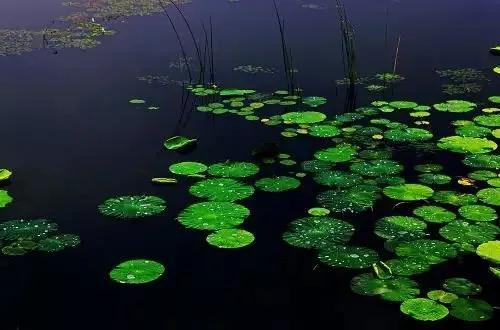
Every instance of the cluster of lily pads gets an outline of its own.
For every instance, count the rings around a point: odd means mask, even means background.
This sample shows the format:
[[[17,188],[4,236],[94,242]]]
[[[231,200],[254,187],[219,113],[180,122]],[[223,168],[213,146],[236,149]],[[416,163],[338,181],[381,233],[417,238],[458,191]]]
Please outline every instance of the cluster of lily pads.
[[[443,93],[450,95],[471,94],[480,92],[482,89],[482,83],[488,80],[485,75],[481,70],[470,68],[464,68],[462,69],[454,69],[436,70],[437,74],[442,78],[446,79],[448,82],[442,85],[442,89]]]
[[[360,77],[356,79],[355,84],[358,85],[364,85],[367,90],[371,92],[381,92],[385,90],[394,84],[400,82],[406,78],[396,73],[385,72],[376,74],[372,77]],[[345,79],[336,80],[336,85],[340,86],[345,85],[349,85],[351,82],[347,78],[343,78]]]
[[[491,263],[490,272],[499,277],[500,256],[496,207],[500,205],[500,156],[496,153],[500,122],[499,111],[500,97],[494,95],[488,99],[489,105],[480,110],[476,103],[466,100],[449,100],[431,105],[425,105],[406,100],[386,101],[373,101],[369,106],[357,108],[352,112],[337,115],[330,119],[326,114],[317,109],[328,101],[321,97],[307,97],[282,91],[266,94],[251,90],[219,89],[215,87],[191,86],[190,90],[199,97],[211,96],[211,102],[197,107],[199,111],[217,114],[234,114],[272,126],[280,125],[287,126],[282,132],[283,137],[309,136],[329,141],[325,147],[313,152],[313,159],[302,162],[302,169],[318,184],[326,189],[317,195],[317,205],[308,210],[309,215],[292,222],[283,236],[284,241],[293,246],[316,250],[319,261],[329,266],[358,269],[372,268],[373,272],[355,276],[352,283],[353,292],[379,296],[385,300],[401,302],[401,312],[419,320],[440,320],[448,315],[466,321],[483,321],[492,317],[492,307],[483,300],[470,298],[471,293],[458,292],[458,284],[469,285],[468,279],[450,279],[445,281],[442,292],[429,292],[428,297],[420,297],[419,285],[412,276],[430,271],[434,265],[446,262],[464,254],[475,254]],[[385,240],[385,248],[396,256],[382,262],[378,253],[373,248],[349,244],[356,228],[349,220],[352,214],[365,214],[383,199],[394,204],[394,210],[406,209],[378,219],[374,225],[374,234]],[[415,150],[424,155],[441,150],[463,156],[463,164],[472,169],[468,174],[456,178],[446,173],[446,167],[437,163],[422,163],[406,169],[397,157],[408,150]],[[434,112],[448,114],[455,129],[455,135],[443,136],[433,131],[430,122]],[[472,119],[455,119],[469,113],[474,113]],[[271,108],[275,111],[258,116],[264,109]],[[405,178],[414,176],[418,182],[407,182]],[[403,171],[414,174],[402,176]],[[432,233],[438,233],[440,237],[433,237]]]

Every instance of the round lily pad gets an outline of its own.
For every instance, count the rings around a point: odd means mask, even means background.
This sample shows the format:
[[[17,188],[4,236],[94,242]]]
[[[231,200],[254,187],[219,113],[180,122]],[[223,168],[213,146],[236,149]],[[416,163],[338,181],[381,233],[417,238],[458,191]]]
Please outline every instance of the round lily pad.
[[[455,257],[457,253],[456,249],[450,244],[437,240],[420,239],[401,243],[397,246],[395,251],[398,256],[403,257],[420,258],[418,259],[426,260],[429,264],[433,264],[442,262],[449,258]]]
[[[484,205],[472,204],[474,205],[466,205],[459,208],[458,211],[461,216],[469,220],[482,222],[485,221],[495,221],[498,217],[495,209]]]
[[[476,106],[476,104],[468,101],[460,100],[450,100],[443,103],[435,104],[433,105],[436,110],[446,112],[459,113],[468,112],[474,110]]]
[[[415,208],[412,213],[423,218],[425,221],[433,223],[446,223],[451,221],[455,219],[456,215],[452,212],[444,208],[439,206],[429,205],[426,205]]]
[[[334,147],[325,149],[318,151],[314,154],[314,157],[319,160],[336,163],[341,162],[346,162],[352,159],[356,155],[358,147],[347,143],[342,143]]]
[[[350,187],[359,184],[363,182],[363,177],[359,174],[341,171],[323,171],[317,173],[313,178],[315,182],[319,184],[328,186],[345,187]]]
[[[48,237],[41,240],[38,243],[37,249],[41,251],[48,252],[55,252],[60,251],[68,247],[77,247],[80,243],[80,237],[76,235],[70,234],[64,234],[58,235]]]
[[[282,115],[281,118],[285,121],[298,124],[308,124],[320,122],[326,119],[326,115],[320,112],[312,111],[305,111],[301,112],[290,112]]]
[[[2,208],[11,203],[13,199],[12,199],[6,190],[0,190],[0,208]]]
[[[253,234],[245,230],[239,229],[221,229],[209,235],[208,234],[206,241],[210,244],[219,248],[224,248],[228,249],[241,248],[250,245],[255,239]]]
[[[307,172],[311,172],[315,173],[316,172],[320,172],[328,170],[332,168],[332,163],[326,162],[327,161],[315,160],[308,160],[310,161],[306,161],[302,162],[301,166],[303,171]]]
[[[327,138],[330,137],[334,137],[340,135],[341,131],[337,126],[329,125],[314,125],[316,126],[312,126],[309,130],[309,135],[317,137]]]
[[[182,136],[174,136],[169,138],[164,141],[164,147],[168,150],[181,150],[193,145],[196,144],[197,140]]]
[[[487,136],[491,133],[491,129],[484,127],[476,125],[465,125],[456,128],[455,131],[456,134],[465,137],[469,137],[482,138]]]
[[[416,128],[399,128],[397,129],[392,129],[385,132],[384,137],[389,140],[397,142],[414,142],[425,141],[429,140],[433,137],[432,133],[424,129]]]
[[[317,197],[318,203],[324,207],[334,212],[341,213],[347,212],[354,213],[358,213],[366,210],[372,208],[378,196],[377,191],[372,186],[363,185],[340,190],[330,190],[320,193]]]
[[[0,183],[1,181],[5,181],[7,180],[11,177],[12,173],[12,172],[6,169],[0,169]]]
[[[387,216],[377,221],[375,225],[375,231],[374,231],[376,235],[385,239],[397,239],[402,238],[406,240],[421,238],[426,235],[425,230],[427,228],[427,224],[425,222],[421,221],[416,218],[407,216]]]
[[[420,292],[418,285],[415,281],[404,277],[394,277],[386,279],[382,279],[375,277],[371,272],[354,277],[351,281],[351,290],[357,294],[371,296],[379,295],[382,299],[390,301],[397,301],[399,302],[416,297]]]
[[[436,191],[432,197],[435,201],[442,203],[449,204],[457,206],[461,206],[465,205],[474,204],[477,202],[477,197],[474,195],[466,193],[462,193],[454,191]]]
[[[134,196],[123,196],[109,199],[97,207],[103,215],[111,216],[124,219],[145,217],[148,216],[155,215],[162,212],[166,208],[164,200],[155,196],[138,195]]]
[[[19,220],[13,220],[7,221],[0,223],[0,241],[29,241],[42,239],[46,237],[53,232],[57,231],[57,226],[54,222],[44,219],[26,220],[23,219]]]
[[[434,185],[442,185],[451,182],[451,178],[447,175],[436,173],[423,173],[418,176],[419,181],[425,184]]]
[[[400,307],[401,312],[417,320],[424,321],[436,321],[445,318],[449,314],[449,310],[443,305],[438,303],[433,300],[425,298],[413,298],[415,299],[410,299],[403,302]]]
[[[259,189],[263,191],[270,192],[281,192],[290,190],[294,190],[300,186],[300,181],[294,178],[286,176],[279,176],[272,178],[262,178],[256,181],[255,186]]]
[[[201,230],[216,230],[230,228],[240,225],[249,215],[250,211],[245,207],[241,205],[229,202],[203,202],[190,205],[181,212],[178,217],[178,221],[186,227]]]
[[[468,166],[476,168],[493,169],[500,169],[500,155],[480,154],[472,154],[474,155],[469,155],[464,158],[463,163]]]
[[[431,163],[427,163],[429,164],[421,164],[414,166],[414,169],[418,172],[425,173],[429,173],[438,172],[443,170],[443,166],[439,164]]]
[[[181,162],[171,165],[169,168],[170,172],[180,175],[193,175],[202,173],[206,171],[207,170],[207,166],[201,163],[197,162]]]
[[[443,288],[448,291],[462,296],[467,296],[479,294],[482,290],[481,286],[467,279],[463,278],[447,278],[443,284]]]
[[[478,246],[476,250],[476,254],[482,258],[492,262],[495,263],[500,264],[500,241],[496,240],[492,241],[486,242]]]
[[[427,293],[427,297],[430,299],[439,301],[439,302],[448,304],[457,299],[458,299],[458,296],[453,293],[451,293],[441,290],[432,290]]]
[[[470,172],[468,175],[469,178],[476,180],[482,181],[486,181],[492,178],[496,178],[497,176],[497,174],[495,172],[487,170],[475,170],[477,171]]]
[[[378,256],[377,252],[369,248],[353,246],[330,246],[324,249],[319,252],[318,257],[321,262],[333,267],[338,267],[353,268],[355,269],[371,267],[373,263],[378,262]]]
[[[165,267],[160,263],[154,261],[142,259],[136,259],[123,262],[116,266],[109,274],[112,279],[117,282],[125,284],[142,284],[146,283],[151,282],[159,278],[165,271]]]
[[[500,188],[486,188],[477,192],[476,196],[477,196],[479,200],[486,204],[497,206],[500,206]]]
[[[419,258],[413,258],[403,258],[393,259],[386,261],[386,264],[391,270],[394,275],[406,276],[410,276],[423,273],[428,271],[430,267],[428,263],[424,260]]]
[[[393,175],[398,173],[403,170],[403,166],[396,162],[391,160],[381,159],[382,160],[364,161],[355,163],[350,166],[351,170],[356,173],[367,176],[378,176]]]
[[[438,147],[454,152],[463,153],[470,153],[477,154],[488,153],[492,151],[497,149],[497,144],[494,142],[484,138],[467,137],[457,136],[448,136],[440,139],[437,144]]]
[[[412,109],[418,106],[418,104],[414,102],[410,101],[392,101],[394,102],[389,102],[389,106],[396,109]]]
[[[252,176],[259,172],[259,167],[253,163],[243,162],[236,162],[226,161],[228,162],[214,164],[208,167],[208,172],[210,175],[223,177],[234,178],[242,178]]]
[[[313,207],[315,208],[311,208],[307,211],[308,213],[309,214],[313,216],[325,216],[329,214],[330,214],[331,211],[325,208],[319,207]]]
[[[190,187],[189,192],[195,196],[201,198],[206,198],[212,201],[234,201],[244,199],[250,197],[255,192],[253,187],[242,183],[236,180],[227,178],[218,178],[216,179],[209,179],[197,182],[197,183]]]
[[[458,319],[465,321],[470,321],[472,322],[489,320],[493,315],[493,307],[484,300],[468,298],[459,298],[452,302],[451,305],[450,315]]]
[[[388,186],[383,189],[383,193],[390,198],[398,200],[409,201],[422,200],[427,199],[433,195],[434,191],[429,187],[423,185],[417,184],[401,184],[403,185],[392,186]]]
[[[304,97],[302,100],[303,103],[308,105],[312,107],[317,107],[326,103],[327,101],[327,99],[323,97],[315,96],[311,96],[307,97]]]
[[[462,243],[466,243],[471,244],[475,246],[486,242],[494,239],[499,231],[497,227],[493,225],[486,223],[469,224],[468,222],[464,221],[453,221],[440,228],[439,232],[441,236],[451,241]]]
[[[474,122],[480,125],[490,127],[500,127],[500,114],[490,114],[488,115],[481,115],[477,116],[474,118]]]

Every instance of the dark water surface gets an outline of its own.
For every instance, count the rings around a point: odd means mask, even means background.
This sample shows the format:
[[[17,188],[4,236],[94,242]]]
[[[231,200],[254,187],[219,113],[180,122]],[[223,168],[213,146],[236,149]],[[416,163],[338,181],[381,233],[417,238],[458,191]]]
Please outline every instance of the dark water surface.
[[[174,84],[164,87],[151,87],[135,78],[146,74],[169,75],[173,79],[185,79],[185,75],[168,66],[179,57],[178,45],[165,16],[160,14],[109,23],[119,34],[102,39],[102,46],[85,51],[65,49],[59,51],[41,50],[19,56],[0,57],[0,167],[11,169],[15,175],[7,188],[15,201],[0,211],[0,220],[41,218],[54,219],[63,233],[78,233],[83,241],[79,247],[52,254],[33,253],[22,257],[0,256],[0,329],[42,330],[115,329],[486,329],[494,326],[496,319],[474,325],[451,319],[433,324],[418,323],[401,314],[396,304],[353,294],[349,288],[349,280],[360,271],[334,269],[320,265],[312,252],[287,246],[280,237],[291,220],[304,216],[304,211],[313,205],[318,188],[307,179],[300,190],[275,195],[259,192],[244,203],[253,213],[244,226],[255,234],[256,242],[247,248],[230,251],[212,248],[205,241],[205,233],[186,229],[174,220],[179,211],[197,200],[186,192],[192,181],[181,178],[175,186],[151,186],[150,177],[168,176],[168,165],[188,159],[211,163],[227,160],[249,160],[252,148],[267,142],[279,142],[282,152],[291,153],[297,161],[307,160],[323,143],[312,138],[289,139],[279,136],[280,129],[228,116],[213,116],[181,108],[182,88]],[[411,99],[427,105],[451,98],[440,92],[441,81],[434,71],[438,69],[469,67],[486,70],[490,79],[481,92],[468,99],[483,100],[500,92],[500,79],[488,74],[497,61],[486,50],[500,41],[500,0],[384,1],[353,0],[344,2],[355,29],[359,71],[363,77],[390,70],[397,37],[401,35],[398,71],[407,79],[375,98],[360,87],[357,100],[359,107],[375,99]],[[182,8],[192,23],[213,17],[217,78],[218,84],[270,92],[284,87],[279,36],[271,0],[240,0],[239,4],[221,0],[196,0]],[[321,11],[300,6],[309,2],[289,0],[280,3],[300,82],[307,95],[321,95],[329,98],[326,112],[330,115],[343,112],[345,89],[335,87],[334,80],[343,78],[340,34],[334,1],[316,1],[327,8]],[[1,0],[0,5],[0,28],[41,28],[72,9],[60,5],[59,0]],[[416,277],[423,291],[439,287],[445,277],[467,277],[484,285],[483,299],[498,306],[498,283],[475,255],[434,267],[430,272]],[[138,221],[120,221],[97,214],[96,206],[112,196],[145,193],[166,198],[167,212]],[[144,258],[160,261],[168,268],[165,277],[144,286],[125,286],[111,281],[107,273],[122,260]],[[352,218],[357,230],[354,241],[381,250],[383,242],[372,235],[373,219],[392,206],[378,203],[375,213]],[[199,138],[198,148],[185,155],[163,151],[162,140],[176,133]],[[414,162],[439,161],[449,166],[448,173],[464,174],[459,157],[439,154],[435,159],[424,159],[414,154],[402,154],[399,158],[411,167]],[[233,67],[247,64],[278,68],[278,73],[253,75],[232,71]],[[144,98],[162,108],[158,112],[149,112],[128,104],[129,98]],[[275,165],[263,169],[263,174],[275,174]],[[184,28],[181,37],[189,40]],[[439,130],[439,120],[432,123]]]

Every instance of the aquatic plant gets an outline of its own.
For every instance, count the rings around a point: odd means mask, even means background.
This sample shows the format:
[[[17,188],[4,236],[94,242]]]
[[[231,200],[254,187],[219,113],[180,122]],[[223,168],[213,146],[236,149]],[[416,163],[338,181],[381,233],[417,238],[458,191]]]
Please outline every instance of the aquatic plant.
[[[433,205],[426,205],[415,208],[412,213],[420,217],[424,220],[428,222],[435,223],[446,223],[451,221],[456,218],[456,214],[442,207]]]
[[[0,208],[2,208],[11,203],[13,199],[12,199],[6,190],[1,190],[0,188]]]
[[[402,242],[401,244],[397,246],[395,251],[398,256],[401,257],[420,258],[421,260],[425,260],[427,263],[432,264],[444,262],[447,259],[455,257],[457,253],[456,249],[450,244],[437,240],[423,239],[419,239],[406,242]]]
[[[254,235],[246,230],[238,229],[221,229],[209,235],[208,234],[206,241],[211,245],[221,248],[229,249],[240,248],[250,245],[255,239]]]
[[[225,178],[218,178],[216,179],[208,179],[198,182],[189,188],[189,192],[195,196],[201,198],[205,198],[212,201],[234,201],[248,198],[254,193],[254,189],[252,186],[246,185],[233,179]]]
[[[3,181],[7,181],[12,176],[12,172],[7,169],[0,169],[0,182]]]
[[[241,205],[229,202],[203,202],[190,205],[179,214],[178,221],[183,225],[188,228],[203,230],[217,230],[231,228],[239,225],[250,215],[250,211],[245,207]]]
[[[391,277],[387,279],[382,279],[377,277],[370,273],[366,273],[354,277],[351,281],[351,290],[355,293],[362,295],[373,296],[380,296],[382,300],[401,302],[415,297],[419,295],[420,291],[416,282],[410,279],[403,277]]]
[[[407,201],[411,201],[427,199],[433,195],[434,191],[429,187],[424,185],[416,184],[401,184],[403,185],[392,186],[388,186],[383,189],[383,193],[390,198],[398,200]]]
[[[173,164],[169,167],[169,171],[175,174],[182,175],[198,175],[201,173],[205,172],[208,168],[207,166],[201,163],[197,162],[182,162]]]
[[[379,257],[377,252],[369,248],[354,246],[338,246],[332,245],[321,250],[318,255],[318,259],[325,264],[332,267],[340,267],[358,269],[371,267],[373,263],[378,261]]]
[[[449,314],[449,310],[443,305],[438,303],[433,300],[425,298],[415,298],[406,300],[401,304],[400,309],[402,313],[406,314],[415,319],[422,321],[436,321],[445,318]]]
[[[165,140],[164,143],[165,148],[169,150],[180,150],[185,149],[197,143],[197,139],[194,139],[182,136],[174,136]]]
[[[280,192],[292,190],[297,189],[300,185],[300,181],[294,178],[286,176],[276,176],[278,177],[261,178],[255,182],[255,186],[260,190],[267,192]]]
[[[434,104],[433,106],[436,110],[444,112],[460,113],[467,112],[471,111],[475,109],[477,105],[474,103],[468,101],[460,100],[450,100],[443,103]]]
[[[209,166],[208,171],[209,174],[215,176],[231,178],[243,178],[252,176],[256,175],[259,171],[259,167],[253,163],[245,162],[241,162],[225,161],[227,162],[214,164]]]
[[[127,219],[144,217],[158,214],[165,210],[165,200],[155,196],[137,195],[135,196],[124,196],[108,199],[98,206],[99,211],[104,215],[120,218]]]
[[[326,115],[320,112],[312,111],[304,111],[302,112],[291,112],[281,115],[281,117],[284,121],[297,124],[308,124],[317,123],[322,121],[326,119]]]
[[[484,300],[468,298],[458,298],[451,303],[450,315],[458,319],[465,321],[483,321],[487,320],[491,318],[493,314],[493,307]]]
[[[143,259],[137,259],[125,261],[119,264],[110,271],[109,275],[111,279],[119,283],[126,284],[143,284],[151,282],[157,279],[165,273],[165,267],[161,263],[154,261]]]
[[[492,221],[497,220],[498,216],[495,209],[484,205],[472,204],[474,205],[464,205],[458,209],[458,213],[463,217],[468,220],[481,222],[486,221]]]
[[[500,264],[500,241],[494,240],[491,241],[483,243],[478,246],[476,251],[477,255],[481,257],[482,258],[497,264]]]
[[[463,153],[472,153],[476,154],[485,153],[489,153],[497,148],[497,144],[490,140],[483,138],[468,137],[458,136],[448,136],[440,139],[437,144],[438,147],[454,152]]]

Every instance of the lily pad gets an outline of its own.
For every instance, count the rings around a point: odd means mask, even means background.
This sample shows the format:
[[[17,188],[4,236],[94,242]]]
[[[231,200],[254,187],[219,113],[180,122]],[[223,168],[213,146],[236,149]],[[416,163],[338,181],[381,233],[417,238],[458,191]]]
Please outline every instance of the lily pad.
[[[330,125],[313,125],[309,130],[309,135],[317,137],[327,138],[329,137],[333,137],[337,136],[341,134],[341,130],[336,126]]]
[[[481,286],[467,279],[463,278],[449,278],[444,281],[443,288],[448,291],[462,296],[467,296],[479,294],[482,290]]]
[[[159,278],[165,271],[165,267],[160,263],[154,261],[142,259],[137,259],[135,260],[129,260],[121,263],[114,268],[109,274],[112,279],[117,282],[125,284],[142,284],[146,283],[151,282]]]
[[[44,219],[26,220],[23,219],[19,220],[12,220],[0,223],[0,241],[17,241],[21,240],[30,241],[36,241],[42,239],[46,237],[53,232],[57,231],[57,225],[49,220]]]
[[[482,258],[492,262],[495,263],[500,264],[500,241],[497,240],[493,241],[486,242],[478,246],[476,250],[476,254]]]
[[[245,207],[241,205],[229,202],[203,202],[190,205],[179,214],[178,221],[186,227],[201,230],[217,230],[235,227],[239,225],[250,215],[250,211]]]
[[[304,111],[302,112],[290,112],[282,115],[281,118],[285,121],[297,124],[308,124],[317,123],[325,120],[327,116],[320,112],[312,111]]]
[[[341,143],[334,147],[325,149],[318,151],[314,154],[314,157],[319,160],[336,163],[342,162],[346,162],[352,159],[357,153],[358,148],[356,146],[346,143]]]
[[[367,268],[372,266],[372,264],[378,261],[378,255],[376,251],[368,248],[355,246],[330,246],[320,251],[318,257],[321,262],[333,267],[341,267],[357,269],[362,268]]]
[[[63,234],[61,235],[57,235],[45,238],[39,241],[37,249],[41,251],[48,252],[55,252],[60,251],[68,247],[77,247],[80,243],[80,237],[76,235],[70,234]]]
[[[419,181],[426,184],[433,185],[440,185],[447,184],[451,181],[451,177],[448,176],[443,174],[435,173],[423,173],[418,176]]]
[[[386,261],[387,266],[389,267],[394,275],[406,276],[410,276],[427,272],[431,266],[425,260],[418,258],[399,258],[397,259],[393,259]]]
[[[321,185],[341,187],[350,187],[359,184],[363,182],[363,177],[359,174],[341,171],[323,171],[318,173],[313,177],[314,181]]]
[[[390,198],[398,200],[409,201],[422,200],[430,198],[434,192],[431,188],[423,185],[417,184],[405,184],[401,185],[393,186],[388,186],[383,189],[383,193]]]
[[[485,301],[483,300],[468,298],[459,298],[452,302],[451,306],[450,315],[458,319],[465,321],[470,321],[472,322],[489,320],[493,315],[493,307]]]
[[[206,241],[211,245],[215,246],[219,248],[231,249],[240,248],[250,245],[255,239],[253,234],[245,230],[239,229],[221,229],[209,235],[208,234]]]
[[[474,118],[474,121],[478,124],[483,126],[492,127],[500,127],[500,114],[490,114],[488,115],[480,115]]]
[[[413,210],[413,214],[423,218],[425,221],[433,223],[446,223],[451,221],[455,219],[456,215],[452,212],[440,206],[428,205],[418,207]]]
[[[418,104],[414,102],[410,101],[394,101],[389,103],[389,106],[394,108],[397,109],[412,109],[418,106]]]
[[[283,240],[289,244],[296,247],[321,249],[338,244],[343,244],[349,241],[354,232],[354,227],[350,224],[344,221],[324,216],[317,216],[313,217],[308,217],[296,220],[290,223],[288,230],[283,235]]]
[[[141,104],[145,104],[146,102],[145,100],[139,99],[133,99],[129,100],[130,105],[131,104],[136,104],[134,105]]]
[[[425,222],[421,221],[416,218],[407,216],[389,216],[382,218],[376,222],[374,231],[376,235],[385,239],[397,239],[401,238],[407,240],[421,238],[426,235],[425,230],[427,228],[427,224]]]
[[[354,163],[350,166],[351,170],[356,173],[367,176],[380,176],[393,175],[398,173],[403,170],[403,166],[396,162],[391,160],[382,159],[380,160],[366,161]]]
[[[422,260],[426,260],[430,264],[434,264],[443,262],[447,259],[455,257],[457,253],[456,249],[452,245],[438,240],[420,239],[421,240],[416,240],[404,242],[397,246],[395,251],[398,256],[403,257],[417,258]]]
[[[197,139],[192,139],[182,136],[174,136],[169,138],[164,141],[164,147],[169,150],[181,150],[193,145],[197,143]]]
[[[466,193],[462,193],[454,191],[436,191],[432,197],[437,202],[459,206],[474,204],[477,202],[477,197],[474,195]]]
[[[195,196],[201,198],[206,198],[212,201],[234,201],[244,199],[250,197],[255,192],[253,187],[242,183],[236,180],[227,178],[218,178],[216,179],[209,179],[197,182],[197,183],[190,187],[189,192]]]
[[[334,212],[339,213],[349,212],[352,213],[358,213],[366,210],[372,208],[378,196],[377,191],[372,186],[363,185],[340,190],[330,190],[320,193],[317,197],[318,203],[324,207]]]
[[[466,137],[458,136],[451,136],[442,138],[438,141],[437,146],[441,148],[454,152],[461,153],[470,153],[477,154],[488,153],[497,149],[497,144],[490,140],[483,138]]]
[[[414,169],[418,172],[425,173],[429,173],[438,172],[443,170],[443,166],[439,164],[431,163],[427,163],[429,164],[421,164],[414,166]]]
[[[188,175],[186,176],[198,174],[205,172],[207,170],[207,166],[201,163],[197,162],[179,162],[181,163],[172,164],[169,168],[170,172],[180,175]]]
[[[315,208],[311,208],[307,211],[308,213],[309,214],[313,216],[325,216],[331,213],[331,211],[325,208],[319,207],[313,207]]]
[[[12,173],[12,172],[6,169],[0,169],[0,183],[1,181],[5,181],[7,180],[11,177]]]
[[[442,303],[448,304],[457,299],[458,299],[458,296],[453,293],[451,293],[441,290],[432,290],[427,293],[427,296],[429,299],[436,300]]]
[[[317,107],[322,105],[326,103],[327,101],[327,99],[323,97],[314,96],[311,96],[303,98],[302,102],[312,107]]]
[[[259,167],[253,163],[245,162],[236,162],[226,161],[228,162],[214,164],[208,167],[208,172],[210,175],[223,177],[234,178],[242,178],[252,176],[259,172]]]
[[[403,302],[400,307],[401,312],[417,320],[424,321],[436,321],[445,318],[449,314],[449,310],[443,305],[438,303],[433,300],[425,298],[413,298],[415,299],[410,299]]]
[[[300,181],[294,178],[286,176],[279,176],[272,178],[262,178],[256,181],[255,186],[259,189],[263,191],[270,192],[280,192],[292,190],[297,189],[300,185]]]
[[[497,227],[493,225],[486,223],[470,224],[465,221],[453,221],[442,227],[439,231],[440,235],[448,240],[460,243],[466,243],[471,244],[475,246],[486,242],[495,239],[495,238],[499,231]]]
[[[0,208],[2,208],[11,203],[13,199],[12,199],[6,190],[0,190]]]
[[[458,113],[468,112],[474,110],[476,106],[476,104],[468,101],[460,100],[449,100],[444,103],[434,104],[434,108],[439,111],[447,112]]]
[[[418,128],[402,128],[398,129],[392,129],[385,132],[384,137],[389,140],[397,142],[415,142],[426,141],[432,139],[433,134],[427,130]]]
[[[497,206],[500,206],[500,188],[486,188],[477,192],[476,196],[477,196],[479,200],[486,204]]]
[[[124,196],[108,199],[98,207],[99,211],[104,215],[125,219],[145,217],[158,214],[165,210],[165,200],[155,196],[137,195],[135,196]]]
[[[482,205],[472,204],[474,205],[466,205],[459,208],[458,211],[461,216],[468,220],[483,222],[484,221],[493,221],[498,218],[496,210],[490,207]]]
[[[371,296],[379,295],[384,300],[401,302],[416,297],[420,292],[420,291],[416,282],[410,279],[403,277],[394,277],[386,279],[381,279],[374,276],[370,273],[355,276],[351,281],[351,290],[357,294]]]

